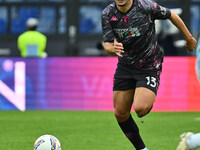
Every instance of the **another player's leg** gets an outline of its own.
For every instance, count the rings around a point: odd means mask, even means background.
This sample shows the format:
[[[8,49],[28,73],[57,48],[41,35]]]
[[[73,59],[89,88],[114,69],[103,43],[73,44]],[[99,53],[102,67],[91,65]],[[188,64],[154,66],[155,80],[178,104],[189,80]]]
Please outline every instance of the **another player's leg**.
[[[190,136],[189,137],[187,140],[187,144],[189,147],[189,148],[193,150],[199,148],[200,146],[200,133],[196,133],[198,134],[194,134]]]
[[[182,134],[181,133],[180,139],[179,146],[178,144],[177,150],[194,150],[200,147],[200,133],[194,134],[191,132],[186,132]]]
[[[130,113],[133,101],[133,97],[134,91],[132,90],[128,90],[126,91],[114,91],[113,96],[114,105],[115,109],[115,116],[117,120],[119,125],[126,136],[134,146],[136,149],[137,150],[147,150],[143,141],[141,137],[140,138],[139,130],[137,126]]]
[[[138,87],[137,89],[136,87],[134,98],[134,109],[137,114],[139,117],[143,117],[144,116],[150,112],[153,106],[154,100],[155,102],[156,94],[154,92],[146,88],[142,87]]]
[[[176,150],[190,150],[190,149],[187,143],[187,139],[192,135],[194,134],[191,132],[186,132],[182,134],[181,133],[180,140],[180,141],[178,146]]]

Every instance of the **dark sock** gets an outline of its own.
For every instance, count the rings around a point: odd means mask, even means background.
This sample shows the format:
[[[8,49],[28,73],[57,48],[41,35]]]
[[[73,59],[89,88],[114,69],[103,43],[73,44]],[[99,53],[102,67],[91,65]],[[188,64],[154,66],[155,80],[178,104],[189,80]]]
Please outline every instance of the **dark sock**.
[[[129,119],[125,121],[120,123],[118,122],[119,125],[126,136],[134,146],[136,149],[137,150],[144,149],[145,147],[145,145],[141,137],[140,138],[139,130],[131,115],[130,115]]]

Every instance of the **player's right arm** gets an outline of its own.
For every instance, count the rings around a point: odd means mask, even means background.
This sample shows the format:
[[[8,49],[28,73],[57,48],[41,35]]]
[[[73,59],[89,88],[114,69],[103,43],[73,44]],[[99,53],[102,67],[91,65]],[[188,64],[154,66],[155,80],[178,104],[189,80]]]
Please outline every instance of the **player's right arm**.
[[[103,10],[101,18],[102,20],[103,39],[104,44],[104,48],[107,54],[112,55],[116,55],[120,57],[122,57],[121,53],[125,52],[123,51],[124,47],[123,49],[123,45],[122,43],[118,43],[115,39],[115,36],[113,32],[113,28],[110,23],[110,17],[108,17],[113,15],[111,14],[110,13],[110,9],[112,9],[112,5],[111,5],[107,7]]]
[[[122,53],[124,53],[123,48],[124,50],[122,43],[118,43],[115,39],[114,42],[104,42],[104,48],[107,54],[112,55],[116,55],[120,57],[123,57]]]

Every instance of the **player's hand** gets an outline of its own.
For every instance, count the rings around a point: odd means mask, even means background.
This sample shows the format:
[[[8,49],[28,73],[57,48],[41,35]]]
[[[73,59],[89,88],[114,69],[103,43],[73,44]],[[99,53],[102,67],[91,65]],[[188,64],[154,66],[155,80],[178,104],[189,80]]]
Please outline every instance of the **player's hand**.
[[[118,43],[115,39],[114,43],[113,48],[115,54],[120,57],[123,57],[122,53],[124,53],[124,48],[122,43]]]
[[[193,51],[196,46],[197,42],[193,37],[191,37],[187,39],[186,42],[186,47],[188,52]]]

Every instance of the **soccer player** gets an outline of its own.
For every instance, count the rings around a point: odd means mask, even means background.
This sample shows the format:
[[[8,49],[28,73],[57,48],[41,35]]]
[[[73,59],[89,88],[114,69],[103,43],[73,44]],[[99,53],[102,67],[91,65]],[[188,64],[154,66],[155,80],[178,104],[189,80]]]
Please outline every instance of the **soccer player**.
[[[180,139],[181,139],[179,144],[177,148],[177,150],[194,150],[200,147],[200,133],[197,133],[195,134],[191,132],[186,132],[182,134],[181,133]]]
[[[183,34],[186,40],[186,46],[188,51],[192,51],[195,47],[196,41],[178,15],[166,8],[159,5],[151,0],[115,0],[115,2],[107,6],[102,13],[102,23],[104,46],[105,51],[109,54],[118,56],[118,62],[116,71],[114,76],[113,97],[114,109],[115,107],[114,113],[119,125],[126,136],[137,150],[148,150],[139,134],[139,130],[131,115],[131,108],[134,103],[134,109],[138,116],[142,117],[149,113],[155,100],[160,80],[160,75],[162,70],[163,52],[160,48],[157,42],[155,32],[155,25],[154,21],[157,19],[170,19],[173,24],[178,27]]]

